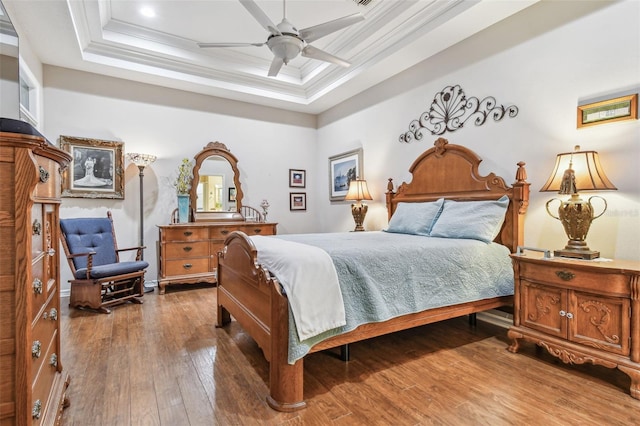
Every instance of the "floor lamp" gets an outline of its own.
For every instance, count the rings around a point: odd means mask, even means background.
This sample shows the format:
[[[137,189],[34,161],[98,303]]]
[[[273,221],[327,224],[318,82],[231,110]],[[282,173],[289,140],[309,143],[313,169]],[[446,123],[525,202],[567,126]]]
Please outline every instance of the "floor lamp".
[[[136,153],[128,153],[127,155],[128,159],[138,167],[139,171],[139,181],[140,179],[139,188],[140,193],[139,202],[139,217],[140,223],[139,246],[144,247],[144,215],[143,210],[144,200],[143,193],[144,169],[155,161],[157,157],[153,155]],[[145,284],[145,292],[149,292],[153,291],[153,287],[149,288],[148,289]],[[144,250],[142,250],[141,259],[144,259]]]

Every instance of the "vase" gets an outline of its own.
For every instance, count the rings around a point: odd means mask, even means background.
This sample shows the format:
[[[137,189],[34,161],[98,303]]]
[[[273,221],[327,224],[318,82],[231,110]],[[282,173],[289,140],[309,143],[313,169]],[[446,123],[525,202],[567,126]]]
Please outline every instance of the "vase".
[[[183,195],[179,194],[177,197],[178,201],[178,223],[188,223],[190,218],[189,217],[189,195]]]

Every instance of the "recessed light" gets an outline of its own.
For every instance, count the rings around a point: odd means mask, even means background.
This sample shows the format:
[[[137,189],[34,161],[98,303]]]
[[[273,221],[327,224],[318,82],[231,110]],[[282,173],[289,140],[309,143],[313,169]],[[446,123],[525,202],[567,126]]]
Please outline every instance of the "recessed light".
[[[155,12],[151,7],[147,6],[144,6],[140,8],[139,12],[144,16],[150,18],[152,18],[156,16]]]

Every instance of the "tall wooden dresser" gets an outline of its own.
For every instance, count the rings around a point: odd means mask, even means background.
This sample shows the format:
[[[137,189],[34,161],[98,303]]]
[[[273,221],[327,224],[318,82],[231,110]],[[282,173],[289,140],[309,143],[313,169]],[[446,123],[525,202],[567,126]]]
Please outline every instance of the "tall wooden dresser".
[[[58,246],[61,169],[72,159],[67,153],[51,145],[42,137],[12,133],[0,132],[0,237],[0,366],[0,425],[48,425],[60,423],[69,377],[64,373],[60,357],[60,336],[59,259]]]
[[[216,275],[218,259],[217,254],[223,248],[225,238],[233,231],[238,230],[250,235],[275,235],[277,224],[264,222],[222,221],[220,222],[196,222],[159,226],[159,245],[158,249],[159,261],[158,284],[160,294],[164,294],[166,285],[175,284],[216,283]]]

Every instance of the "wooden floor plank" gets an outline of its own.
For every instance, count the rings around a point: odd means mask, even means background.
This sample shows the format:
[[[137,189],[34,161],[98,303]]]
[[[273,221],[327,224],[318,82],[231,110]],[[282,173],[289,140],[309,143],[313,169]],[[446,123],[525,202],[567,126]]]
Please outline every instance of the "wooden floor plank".
[[[129,304],[115,307],[109,315],[67,308],[68,301],[63,299],[61,316],[62,362],[71,379],[68,395],[71,401],[62,418],[62,425],[176,425],[181,426],[230,425],[437,425],[510,425],[514,424],[593,425],[638,425],[640,402],[629,397],[629,378],[621,372],[591,365],[568,366],[530,344],[523,344],[518,355],[507,352],[506,329],[479,321],[477,327],[471,328],[464,317],[351,344],[351,362],[340,361],[335,350],[312,354],[305,359],[305,396],[309,408],[293,413],[280,413],[269,408],[265,400],[268,393],[268,366],[259,347],[235,321],[221,330],[215,327],[215,288],[191,286],[186,290],[169,288],[165,295],[146,294],[142,305]]]

